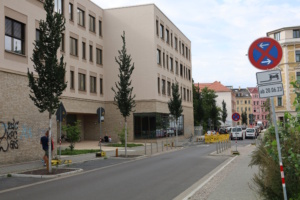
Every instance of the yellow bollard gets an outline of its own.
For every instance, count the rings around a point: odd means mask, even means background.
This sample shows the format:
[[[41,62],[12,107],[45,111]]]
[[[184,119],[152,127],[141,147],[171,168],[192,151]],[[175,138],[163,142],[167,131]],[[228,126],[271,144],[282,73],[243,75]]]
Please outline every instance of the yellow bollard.
[[[118,148],[116,148],[116,157],[118,157]]]

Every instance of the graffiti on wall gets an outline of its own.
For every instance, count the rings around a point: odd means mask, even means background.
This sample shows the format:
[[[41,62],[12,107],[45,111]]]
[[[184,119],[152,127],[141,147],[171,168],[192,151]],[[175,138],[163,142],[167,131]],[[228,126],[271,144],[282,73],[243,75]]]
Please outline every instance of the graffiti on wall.
[[[16,122],[14,118],[13,121],[6,124],[4,122],[0,121],[0,151],[6,152],[9,148],[14,149],[18,149],[18,129],[19,121]]]

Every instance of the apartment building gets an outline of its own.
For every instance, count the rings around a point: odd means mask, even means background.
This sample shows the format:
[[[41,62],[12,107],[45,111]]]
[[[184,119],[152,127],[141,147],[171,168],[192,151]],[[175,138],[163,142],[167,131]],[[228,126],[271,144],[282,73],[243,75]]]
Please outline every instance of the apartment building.
[[[253,114],[252,111],[253,110],[252,105],[252,98],[248,90],[244,88],[234,88],[231,90],[235,93],[236,99],[236,109],[237,113],[239,113],[241,117],[243,112],[246,112],[247,116],[247,123],[246,125],[249,125],[250,123],[249,118],[249,114]],[[243,125],[245,124],[242,124],[242,119],[236,123],[238,124],[236,125]]]
[[[153,4],[104,10],[89,0],[55,0],[55,11],[63,14],[66,20],[61,47],[58,53],[59,57],[63,54],[66,65],[66,80],[68,85],[61,98],[67,113],[67,119],[64,124],[73,122],[77,120],[81,120],[81,139],[86,140],[98,140],[101,135],[107,134],[111,136],[113,141],[118,141],[117,133],[124,127],[124,121],[113,101],[114,94],[111,89],[118,80],[118,67],[115,58],[122,47],[121,35],[125,32],[127,52],[131,54],[135,67],[132,76],[133,93],[136,97],[136,108],[127,120],[128,124],[129,141],[143,139],[164,137],[169,132],[174,129],[174,120],[170,119],[167,103],[171,97],[171,85],[177,81],[180,87],[180,91],[183,101],[183,113],[180,119],[180,134],[191,133],[193,129],[191,41]],[[49,126],[48,114],[39,112],[29,97],[27,70],[33,71],[33,64],[31,60],[34,40],[39,39],[38,21],[45,18],[42,0],[31,0],[17,1],[5,0],[0,2],[0,29],[5,30],[0,36],[0,41],[5,41],[5,45],[0,46],[0,81],[2,86],[0,90],[0,121],[1,133],[17,132],[14,137],[0,136],[0,163],[10,163],[36,159],[43,156],[39,142],[40,138]],[[100,132],[96,111],[101,106],[105,109],[105,118]],[[52,120],[53,139],[57,141],[58,126],[53,115]],[[13,145],[8,147],[6,152],[6,142]]]
[[[256,87],[249,87],[247,88],[252,98],[252,111],[253,115],[254,125],[257,125],[257,122],[260,121],[266,127],[268,126],[269,120],[268,122],[268,117],[269,113],[264,106],[267,99],[265,98],[259,98],[258,88]]]
[[[227,113],[227,117],[225,123],[221,122],[222,126],[234,126],[234,122],[232,119],[232,114],[236,112],[236,98],[234,92],[233,92],[227,87],[221,84],[221,82],[217,81],[216,81],[212,83],[194,83],[195,87],[200,89],[200,93],[202,89],[206,87],[211,90],[215,91],[216,95],[217,95],[216,102],[217,107],[221,108],[222,110],[222,102],[224,101],[226,104]]]
[[[284,91],[284,96],[280,97],[274,98],[276,117],[279,120],[283,121],[284,112],[288,112],[296,116],[295,106],[293,105],[296,95],[293,87],[290,83],[300,79],[300,26],[295,26],[293,27],[286,27],[274,30],[267,33],[267,36],[272,38],[278,41],[282,47],[283,53],[282,59],[280,63],[276,68],[281,70],[282,80]]]

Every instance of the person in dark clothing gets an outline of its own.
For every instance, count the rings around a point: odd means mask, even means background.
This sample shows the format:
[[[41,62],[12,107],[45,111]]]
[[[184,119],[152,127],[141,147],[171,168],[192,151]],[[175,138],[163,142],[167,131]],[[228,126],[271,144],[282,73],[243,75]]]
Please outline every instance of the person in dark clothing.
[[[48,141],[49,131],[46,131],[45,136],[41,137],[40,143],[42,144],[42,149],[43,149],[45,153],[43,157],[44,162],[44,166],[46,166],[48,163]]]

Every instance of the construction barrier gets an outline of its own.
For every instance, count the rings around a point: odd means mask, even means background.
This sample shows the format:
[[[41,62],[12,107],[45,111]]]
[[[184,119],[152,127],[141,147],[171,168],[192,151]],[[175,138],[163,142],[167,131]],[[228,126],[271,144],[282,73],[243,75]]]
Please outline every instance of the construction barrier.
[[[205,139],[205,143],[214,143],[219,141],[228,140],[229,138],[229,134],[209,134],[211,135],[205,134],[204,139]]]

